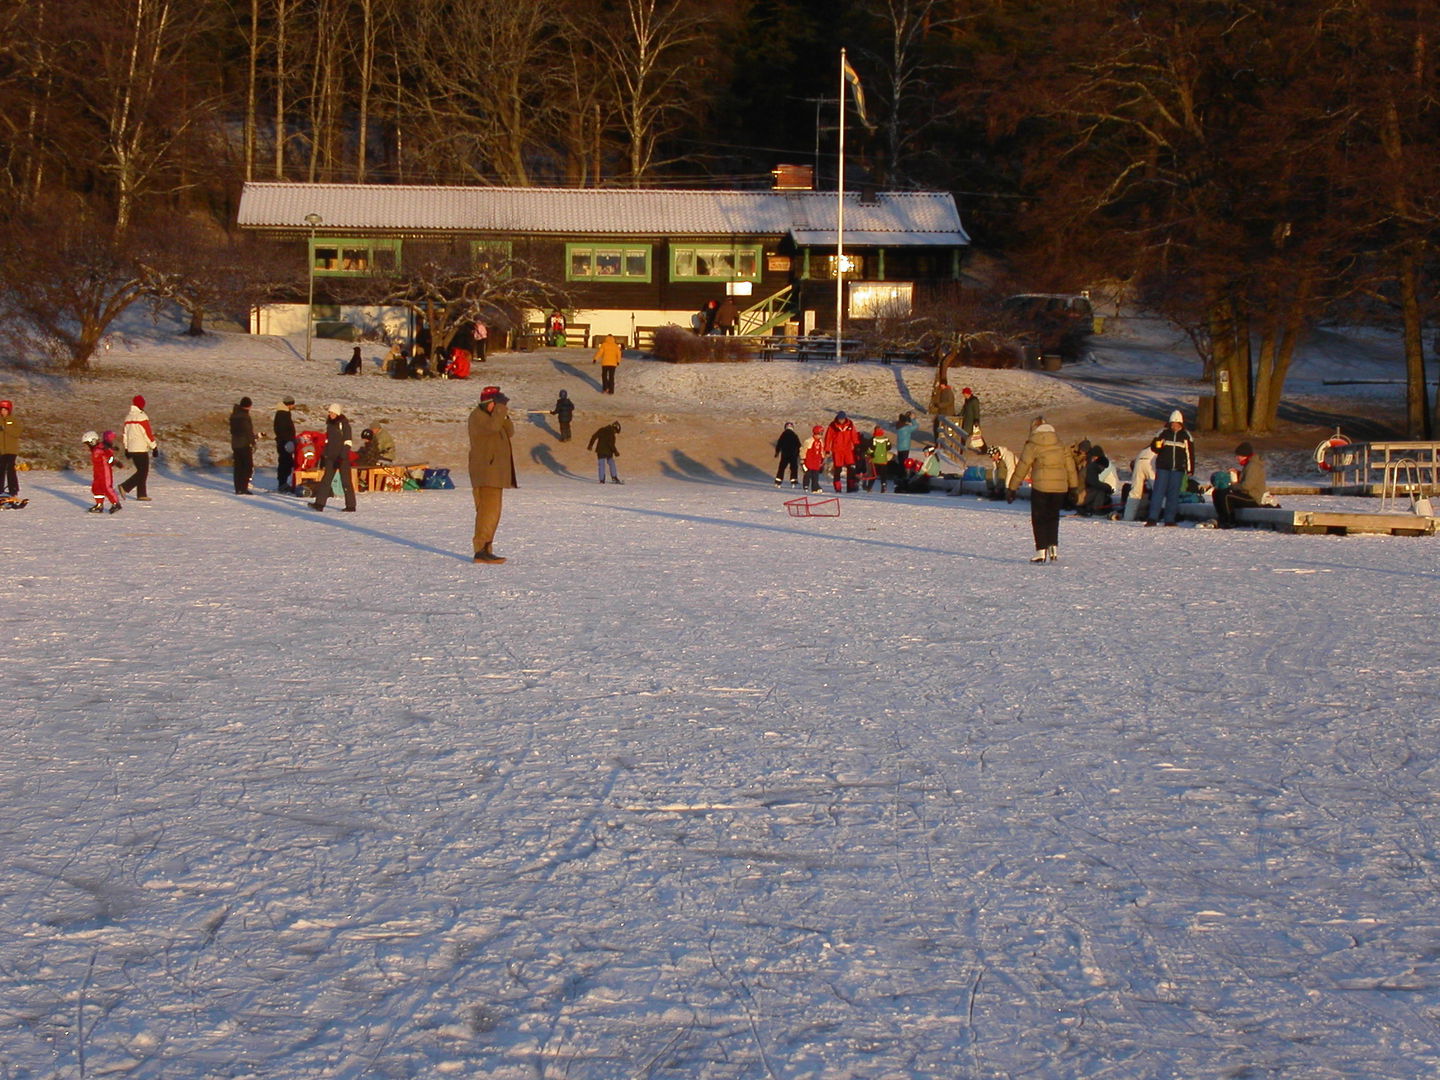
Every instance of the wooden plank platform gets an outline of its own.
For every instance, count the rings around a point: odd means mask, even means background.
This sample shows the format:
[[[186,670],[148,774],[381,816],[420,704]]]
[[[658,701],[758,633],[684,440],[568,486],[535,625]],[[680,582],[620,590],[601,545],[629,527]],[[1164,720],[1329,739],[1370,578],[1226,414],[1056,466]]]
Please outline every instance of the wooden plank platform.
[[[1374,534],[1413,536],[1435,535],[1437,518],[1395,513],[1371,513],[1294,510],[1273,507],[1243,508],[1236,512],[1236,521],[1291,533],[1341,535]]]

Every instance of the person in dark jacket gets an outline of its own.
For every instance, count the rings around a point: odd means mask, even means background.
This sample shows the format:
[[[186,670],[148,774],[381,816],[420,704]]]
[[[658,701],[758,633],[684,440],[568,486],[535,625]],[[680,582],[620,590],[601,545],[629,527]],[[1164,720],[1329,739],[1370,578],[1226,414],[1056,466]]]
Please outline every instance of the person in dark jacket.
[[[332,404],[327,407],[326,440],[320,461],[325,471],[316,491],[316,500],[308,505],[314,510],[323,511],[330,494],[335,476],[340,475],[345,504],[344,512],[356,512],[356,495],[350,458],[353,442],[351,425],[340,404]]]
[[[593,433],[587,444],[587,449],[594,449],[597,456],[597,470],[600,483],[604,484],[607,463],[611,482],[615,484],[623,484],[617,473],[614,459],[618,454],[615,437],[621,432],[621,426],[617,421],[600,428]]]
[[[1101,476],[1109,467],[1109,461],[1100,444],[1092,444],[1087,452],[1084,476],[1084,489],[1078,511],[1081,516],[1101,515],[1106,513],[1113,497],[1114,493],[1110,485],[1102,480]]]
[[[571,425],[575,407],[566,390],[561,389],[554,407],[551,411],[551,415],[556,416],[559,428],[559,441],[570,441],[572,436]]]
[[[252,494],[250,486],[253,473],[253,455],[256,437],[250,411],[253,403],[250,397],[243,397],[233,408],[229,419],[233,466],[234,493],[240,495]]]
[[[1239,444],[1234,450],[1240,469],[1239,478],[1226,488],[1216,487],[1213,495],[1218,527],[1224,529],[1233,528],[1236,523],[1235,514],[1238,509],[1260,507],[1268,484],[1263,463],[1250,442],[1246,441]]]
[[[1186,476],[1193,474],[1195,466],[1193,439],[1185,428],[1183,414],[1178,409],[1171,412],[1167,425],[1152,442],[1156,455],[1154,461],[1155,476],[1148,508],[1146,527],[1153,527],[1158,523],[1163,509],[1166,526],[1175,526],[1182,486]]]
[[[292,411],[296,400],[288,394],[276,408],[272,424],[277,456],[277,493],[293,494],[294,453],[297,434]]]
[[[775,454],[779,462],[774,482],[777,487],[782,485],[784,473],[789,470],[791,487],[797,487],[801,446],[800,438],[795,431],[793,422],[786,422],[782,431],[774,445]]]

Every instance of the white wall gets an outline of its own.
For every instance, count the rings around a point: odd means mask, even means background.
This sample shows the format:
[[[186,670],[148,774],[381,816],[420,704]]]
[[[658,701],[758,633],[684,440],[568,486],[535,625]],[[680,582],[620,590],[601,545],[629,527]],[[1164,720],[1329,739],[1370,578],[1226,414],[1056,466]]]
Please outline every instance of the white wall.
[[[361,333],[384,328],[394,340],[404,341],[410,332],[410,318],[408,310],[401,307],[356,306],[340,306],[338,319],[325,319],[324,322],[341,321],[353,326]],[[282,335],[304,334],[306,326],[306,304],[277,304],[261,306],[251,311],[250,332],[257,334]]]

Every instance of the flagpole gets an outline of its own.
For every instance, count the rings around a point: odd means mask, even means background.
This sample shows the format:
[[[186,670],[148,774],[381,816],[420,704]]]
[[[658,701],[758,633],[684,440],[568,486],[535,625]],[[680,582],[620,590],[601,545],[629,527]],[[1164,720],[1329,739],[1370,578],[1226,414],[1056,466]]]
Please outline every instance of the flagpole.
[[[839,155],[837,197],[836,293],[835,346],[835,358],[837,363],[842,361],[841,336],[843,317],[844,269],[844,202],[845,180],[845,116],[846,72],[847,63],[846,50],[842,46],[839,85]]]

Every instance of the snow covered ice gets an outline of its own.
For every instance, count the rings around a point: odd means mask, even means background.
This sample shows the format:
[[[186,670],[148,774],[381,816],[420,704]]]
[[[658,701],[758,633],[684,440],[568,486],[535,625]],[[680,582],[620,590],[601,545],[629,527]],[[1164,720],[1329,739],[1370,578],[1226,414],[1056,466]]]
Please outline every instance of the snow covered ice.
[[[496,542],[503,568],[470,563],[470,498],[460,491],[362,496],[358,515],[316,514],[276,495],[236,500],[222,471],[160,469],[150,505],[89,517],[86,477],[28,473],[29,509],[5,515],[3,846],[0,868],[0,1078],[424,1077],[973,1078],[1432,1078],[1440,1067],[1440,906],[1436,867],[1435,540],[1159,529],[1064,518],[1058,566],[1031,566],[1028,508],[938,496],[847,496],[838,519],[791,519],[772,485],[704,471],[598,487],[591,476],[550,475],[523,460]]]

